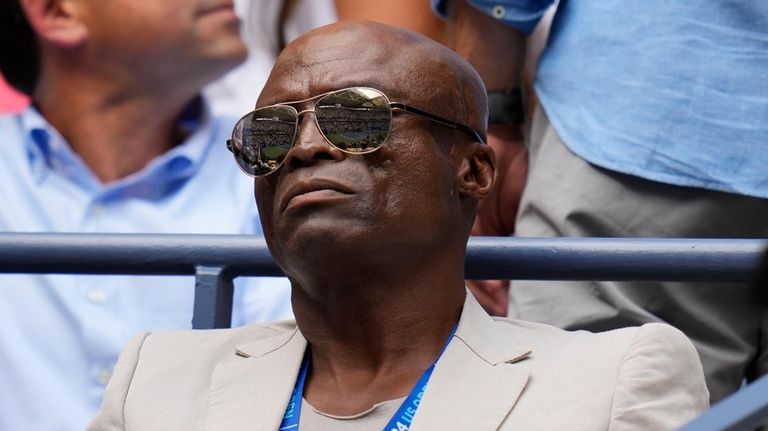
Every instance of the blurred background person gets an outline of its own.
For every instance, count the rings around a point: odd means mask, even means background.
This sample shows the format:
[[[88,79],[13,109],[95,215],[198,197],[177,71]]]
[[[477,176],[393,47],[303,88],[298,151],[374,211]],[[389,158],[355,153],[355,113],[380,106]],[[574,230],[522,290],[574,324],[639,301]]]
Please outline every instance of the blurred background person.
[[[252,184],[233,167],[225,143],[237,118],[250,109],[281,45],[279,35],[290,38],[302,31],[300,16],[316,18],[319,1],[258,1],[238,4],[248,23],[246,45],[241,38],[239,22],[232,3],[189,0],[138,3],[127,0],[76,2],[65,0],[0,0],[0,71],[17,91],[24,93],[33,103],[19,114],[0,116],[0,232],[166,233],[262,234],[253,202]],[[97,409],[117,355],[127,340],[137,331],[190,328],[194,283],[191,277],[51,276],[22,274],[0,276],[0,382],[0,430],[80,430]],[[233,324],[291,317],[287,280],[251,278],[237,281]],[[229,94],[221,81],[201,98],[202,88],[241,64],[248,55],[247,78]],[[333,4],[326,2],[325,16],[333,16]],[[242,93],[243,100],[229,99]]]
[[[270,72],[276,57],[286,44],[303,33],[312,29],[337,21],[333,0],[235,0],[236,11],[242,22],[241,35],[248,49],[248,56],[241,65],[206,86],[203,91],[212,106],[214,112],[238,118],[253,109],[256,100]]]
[[[0,74],[0,114],[5,113],[15,113],[20,112],[28,106],[29,102],[29,98],[11,87]]]
[[[664,2],[657,0],[635,3],[612,1],[591,2],[560,1],[547,44],[536,72],[535,91],[540,103],[531,128],[529,173],[514,230],[521,236],[643,237],[768,237],[768,184],[764,170],[768,162],[768,81],[763,76],[768,68],[768,40],[764,37],[768,3],[755,1],[740,3],[738,8],[725,1]],[[768,373],[768,316],[754,299],[756,292],[747,283],[603,282],[549,282],[515,281],[510,291],[509,316],[552,324],[567,329],[604,330],[658,321],[674,324],[694,341],[703,362],[713,403],[739,388],[743,381]],[[551,5],[552,0],[511,1],[461,0],[435,1],[436,9],[448,17],[448,43],[479,70],[489,91],[513,88],[520,84],[526,37]],[[516,196],[502,195],[513,206]]]
[[[433,14],[428,0],[334,0],[339,20],[371,20],[418,32],[427,36],[439,42],[443,42],[445,26],[445,22]]]

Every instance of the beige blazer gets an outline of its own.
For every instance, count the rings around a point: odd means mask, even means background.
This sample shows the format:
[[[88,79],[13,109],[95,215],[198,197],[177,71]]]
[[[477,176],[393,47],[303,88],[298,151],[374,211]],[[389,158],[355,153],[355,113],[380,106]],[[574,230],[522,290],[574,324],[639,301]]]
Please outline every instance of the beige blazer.
[[[659,323],[601,333],[568,332],[541,324],[489,317],[469,293],[457,331],[437,364],[412,425],[411,431],[454,430],[671,430],[693,418],[708,407],[708,395],[699,358],[690,341],[676,329]],[[292,321],[268,325],[254,325],[234,329],[143,334],[134,338],[122,353],[109,384],[101,411],[87,429],[92,430],[187,430],[276,430],[287,406],[307,343]]]

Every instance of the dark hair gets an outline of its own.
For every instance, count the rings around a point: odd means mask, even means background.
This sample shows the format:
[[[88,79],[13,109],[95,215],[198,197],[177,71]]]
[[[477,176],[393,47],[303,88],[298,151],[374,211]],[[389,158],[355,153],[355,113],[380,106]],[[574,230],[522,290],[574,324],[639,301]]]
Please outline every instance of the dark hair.
[[[39,64],[38,49],[35,35],[20,7],[18,0],[0,0],[0,71],[8,83],[16,89],[31,96],[36,84],[39,72]]]

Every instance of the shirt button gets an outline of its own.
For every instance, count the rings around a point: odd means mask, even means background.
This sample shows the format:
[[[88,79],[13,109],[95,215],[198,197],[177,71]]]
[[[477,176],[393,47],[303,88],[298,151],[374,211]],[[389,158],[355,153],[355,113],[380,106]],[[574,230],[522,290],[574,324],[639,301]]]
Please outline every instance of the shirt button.
[[[101,304],[105,302],[107,297],[106,292],[100,289],[88,290],[87,297],[90,302],[94,304]]]
[[[99,216],[105,213],[105,208],[103,205],[99,204],[94,204],[91,208],[92,215],[93,214]]]
[[[506,11],[504,6],[500,5],[497,5],[493,7],[492,12],[492,16],[497,19],[501,19],[506,15]]]
[[[102,386],[106,386],[111,376],[111,371],[107,369],[100,369],[97,375],[97,380]]]

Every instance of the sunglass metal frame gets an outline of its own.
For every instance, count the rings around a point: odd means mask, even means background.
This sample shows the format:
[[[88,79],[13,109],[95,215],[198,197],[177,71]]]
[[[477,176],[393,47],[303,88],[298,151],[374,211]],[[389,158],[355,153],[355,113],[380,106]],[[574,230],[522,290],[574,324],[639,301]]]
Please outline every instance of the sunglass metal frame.
[[[259,177],[269,175],[277,171],[282,166],[283,162],[269,172],[260,175],[247,172],[237,160],[240,152],[234,145],[235,135],[240,125],[241,121],[259,111],[271,108],[286,107],[294,111],[296,118],[294,133],[288,151],[294,147],[298,131],[299,119],[304,113],[315,112],[316,104],[312,108],[299,111],[291,106],[319,100],[330,95],[351,90],[367,90],[376,92],[383,97],[390,112],[390,119],[395,112],[399,112],[417,116],[442,125],[456,129],[469,134],[477,142],[486,144],[486,141],[478,131],[464,124],[450,120],[440,116],[400,102],[391,102],[384,92],[375,88],[360,86],[354,86],[330,91],[305,99],[269,105],[255,109],[247,113],[240,118],[233,129],[232,138],[227,141],[227,149],[232,152],[240,169],[247,175],[251,177]],[[391,131],[391,123],[386,136],[380,145],[367,151],[354,152],[338,147],[324,134],[315,114],[314,121],[325,141],[333,147],[347,154],[366,154],[376,151],[384,145]],[[242,137],[238,140],[242,142]]]

